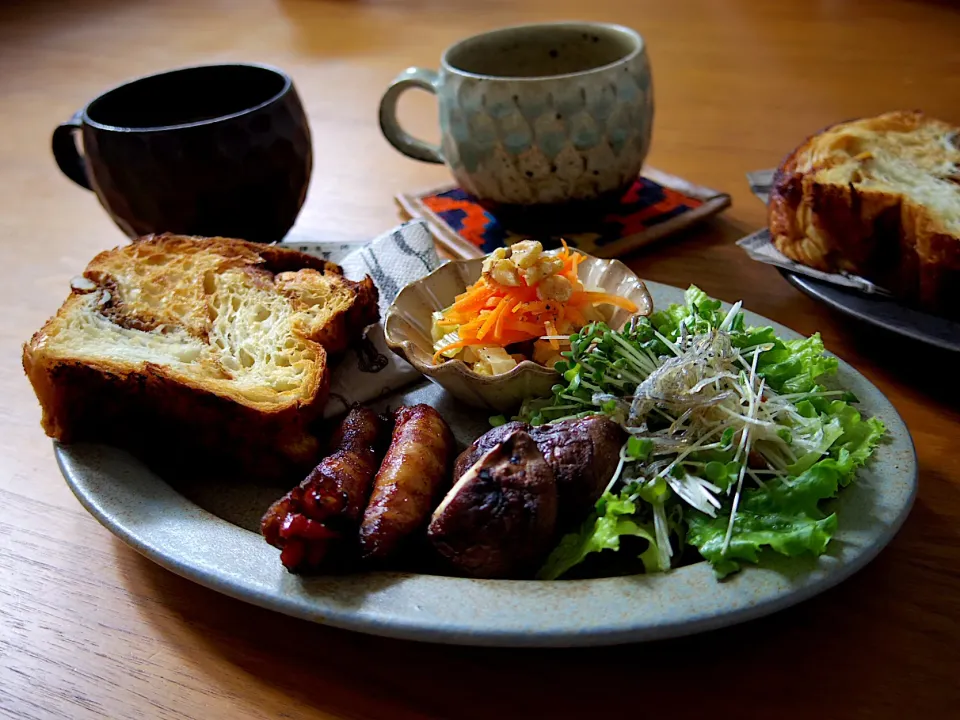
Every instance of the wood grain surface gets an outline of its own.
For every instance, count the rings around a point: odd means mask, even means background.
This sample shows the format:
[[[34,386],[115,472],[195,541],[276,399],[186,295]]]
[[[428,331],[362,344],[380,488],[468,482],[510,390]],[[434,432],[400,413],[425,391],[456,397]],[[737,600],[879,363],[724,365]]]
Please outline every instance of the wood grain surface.
[[[951,3],[919,0],[830,1],[502,0],[37,0],[0,6],[0,615],[0,716],[14,718],[395,718],[678,717],[960,717],[960,481],[957,358],[882,335],[830,312],[790,287],[773,269],[748,261],[733,241],[765,223],[763,206],[748,193],[744,172],[773,166],[804,136],[836,120],[899,108],[918,108],[960,124],[960,12]],[[627,259],[642,276],[682,286],[694,280],[710,293],[745,305],[803,333],[822,332],[827,346],[880,386],[904,417],[916,442],[921,471],[919,498],[901,533],[876,561],[842,586],[798,607],[748,625],[677,641],[586,651],[498,651],[426,646],[357,635],[296,621],[233,601],[168,573],[123,546],[84,512],[63,483],[39,423],[39,407],[20,368],[20,346],[63,301],[71,278],[96,252],[124,241],[93,197],[60,175],[49,151],[50,132],[94,95],[130,77],[197,61],[250,60],[277,64],[292,73],[312,122],[316,171],[296,232],[320,240],[369,238],[396,223],[395,192],[445,182],[446,170],[403,158],[381,138],[375,117],[380,94],[396,73],[408,65],[435,66],[443,47],[465,35],[508,23],[567,18],[614,21],[636,27],[648,40],[655,80],[657,111],[651,165],[733,195],[733,206],[718,220]],[[435,101],[422,93],[404,99],[401,115],[412,132],[435,139]]]

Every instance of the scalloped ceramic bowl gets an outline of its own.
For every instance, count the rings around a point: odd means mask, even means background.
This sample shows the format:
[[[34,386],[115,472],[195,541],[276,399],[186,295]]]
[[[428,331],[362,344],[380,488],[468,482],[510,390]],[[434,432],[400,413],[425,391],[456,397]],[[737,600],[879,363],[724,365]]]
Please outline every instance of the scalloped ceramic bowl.
[[[508,372],[495,375],[481,375],[474,372],[461,360],[449,360],[437,365],[432,362],[431,316],[433,312],[448,307],[460,293],[480,277],[483,258],[448,262],[426,276],[405,286],[388,310],[384,323],[385,338],[389,347],[432,381],[440,385],[457,398],[471,405],[501,412],[515,409],[527,396],[548,395],[559,376],[557,372],[529,360],[520,363]],[[618,260],[602,260],[589,255],[579,266],[579,276],[584,285],[628,298],[639,307],[638,314],[649,315],[653,310],[653,301],[645,285],[628,267]],[[610,318],[610,326],[621,328],[632,315],[618,307]]]

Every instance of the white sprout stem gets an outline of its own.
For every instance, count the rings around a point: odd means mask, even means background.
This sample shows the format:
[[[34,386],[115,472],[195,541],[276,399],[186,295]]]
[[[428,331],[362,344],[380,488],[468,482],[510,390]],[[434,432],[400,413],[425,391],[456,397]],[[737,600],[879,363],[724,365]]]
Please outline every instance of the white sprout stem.
[[[641,349],[646,356],[649,357],[655,368],[660,366],[660,361],[658,357],[654,355],[652,351],[649,348],[641,347]]]
[[[750,366],[747,361],[748,358],[753,358],[761,353],[773,348],[772,344],[767,343],[759,345],[745,352],[741,352],[737,354],[736,358],[745,369],[749,370]]]
[[[745,423],[762,427],[779,427],[776,423],[757,419],[752,417],[735,412],[726,407],[720,406],[719,409],[723,412],[731,417],[739,419]]]
[[[719,448],[721,447],[722,443],[718,442],[714,442],[716,443],[711,443],[699,446],[699,450],[701,451]]]
[[[772,468],[785,473],[785,469],[788,463],[784,462],[784,459],[775,454],[764,454],[764,458]]]
[[[665,419],[671,422],[675,421],[675,418],[658,407],[654,406],[652,409],[652,411],[656,412],[662,416]]]
[[[739,312],[742,306],[742,301],[737,301],[730,309],[718,328],[721,331],[725,331],[729,329],[734,319]]]
[[[703,478],[696,476],[692,476],[700,485],[714,493],[720,492],[721,488],[715,485],[709,481]]]
[[[702,380],[693,386],[688,392],[690,394],[694,394],[698,393],[709,384],[713,383],[725,378],[736,380],[736,375],[728,372],[722,372],[714,376]]]
[[[585,379],[581,375],[580,385],[597,393],[601,393],[604,391],[599,386]]]
[[[756,471],[748,469],[747,474],[756,482],[758,486],[762,488],[766,488],[765,482],[757,475]]]
[[[655,330],[653,331],[655,336],[659,339],[678,357],[682,355],[682,353],[678,347],[671,341],[659,332]]]
[[[744,475],[749,461],[749,456],[752,439],[750,436],[750,427],[746,426],[744,430],[744,436],[746,436],[745,452],[746,456],[738,474],[737,487],[732,504],[730,518],[721,551],[721,555],[725,556],[728,550],[732,535],[739,503],[742,492]],[[765,381],[761,380],[759,392],[751,398],[750,413],[755,412],[755,407],[758,403],[757,400],[762,393]],[[751,394],[752,392],[752,380],[754,376],[751,376]],[[754,366],[755,371],[756,359],[755,355]]]
[[[683,499],[693,507],[715,518],[717,509],[721,508],[721,504],[708,490],[719,492],[720,488],[706,480],[686,472],[681,480],[670,476],[666,478],[669,486]]]
[[[648,375],[659,367],[656,361],[651,362],[617,334],[613,333],[611,336],[614,340],[623,350],[623,352],[636,362],[642,369],[646,371]]]
[[[712,505],[701,500],[699,495],[695,494],[680,481],[672,476],[664,478],[668,484],[680,498],[684,500],[691,506],[700,511],[713,517],[716,517],[716,511]]]
[[[785,400],[791,400],[800,398],[815,397],[825,397],[845,394],[848,391],[842,390],[835,390],[831,391],[808,392],[804,393],[795,393],[780,395],[775,395],[773,399],[776,401]]]
[[[691,445],[683,451],[662,471],[658,475],[666,477],[668,473],[688,455],[702,448],[703,441],[714,435],[719,431],[725,429],[729,426],[729,422],[717,426],[707,432]]]
[[[669,537],[669,531],[664,504],[661,500],[653,504],[653,510],[655,534],[657,543],[658,555],[658,563],[661,570],[666,570],[670,568],[673,552]]]
[[[674,434],[692,414],[693,410],[689,408],[681,414],[671,425],[668,429],[668,434]]]
[[[604,371],[604,379],[608,381],[613,381],[619,383],[623,381],[627,381],[638,384],[641,383],[644,378],[624,368],[617,368],[617,372],[618,378],[611,378],[608,371]]]
[[[621,448],[619,455],[619,461],[614,473],[603,494],[610,492],[621,475],[626,459],[625,453],[627,446],[626,442]]]
[[[696,487],[700,492],[706,501],[718,509],[721,507],[721,503],[714,495],[710,493],[705,485],[697,482]],[[718,487],[716,491],[720,491]]]
[[[725,556],[729,548],[739,503],[742,491],[743,482],[746,466],[746,464],[741,466],[738,476],[737,484],[731,508],[730,517],[721,550],[721,555]]]
[[[750,368],[750,374],[748,377],[748,387],[747,387],[749,403],[748,418],[754,417],[754,408],[756,396],[754,395],[753,388],[756,376],[756,369],[759,356],[759,351],[753,355],[753,359]],[[738,462],[748,440],[749,432],[749,425],[746,425],[742,434],[739,445],[734,457],[734,461]],[[741,475],[741,485],[742,483],[742,473]]]
[[[770,448],[766,451],[761,451],[765,458],[769,457],[773,457],[778,463],[784,467],[796,461],[797,459],[794,453],[784,443],[782,446],[776,445]],[[786,453],[784,450],[786,447]]]

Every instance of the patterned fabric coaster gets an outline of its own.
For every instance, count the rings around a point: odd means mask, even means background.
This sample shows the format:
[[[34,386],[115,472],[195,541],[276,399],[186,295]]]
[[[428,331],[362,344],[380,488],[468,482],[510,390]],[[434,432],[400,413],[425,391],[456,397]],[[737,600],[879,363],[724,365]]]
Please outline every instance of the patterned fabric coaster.
[[[719,212],[730,205],[730,196],[692,183],[648,167],[614,209],[588,221],[585,226],[590,229],[566,233],[546,232],[540,234],[512,229],[459,187],[448,186],[419,193],[404,193],[397,196],[397,202],[408,217],[423,217],[440,244],[457,257],[468,258],[481,256],[498,247],[533,237],[557,245],[561,236],[571,245],[587,253],[602,257],[618,256],[686,228],[692,224]]]

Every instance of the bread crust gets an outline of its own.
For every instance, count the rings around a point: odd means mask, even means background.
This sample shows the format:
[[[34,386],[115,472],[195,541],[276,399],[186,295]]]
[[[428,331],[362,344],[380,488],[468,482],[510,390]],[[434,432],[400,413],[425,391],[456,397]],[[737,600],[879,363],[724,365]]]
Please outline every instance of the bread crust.
[[[894,112],[877,117],[844,122],[829,126],[809,137],[785,158],[775,173],[768,206],[769,229],[775,246],[786,256],[805,265],[827,272],[849,272],[868,278],[903,299],[935,313],[953,316],[960,314],[960,237],[949,231],[944,220],[932,209],[918,203],[902,193],[866,186],[855,180],[843,184],[820,182],[818,174],[824,167],[812,161],[829,153],[822,145],[828,139],[834,142],[846,132],[868,126],[873,133],[890,131],[909,133],[933,126],[947,138],[960,130],[917,112]]]
[[[369,277],[358,283],[341,279],[353,291],[353,303],[333,315],[324,326],[303,329],[317,357],[316,367],[293,398],[279,402],[260,402],[233,390],[189,378],[173,377],[166,367],[149,362],[120,362],[110,358],[76,358],[57,356],[45,350],[48,330],[76,310],[73,305],[83,300],[75,291],[23,348],[22,364],[43,409],[42,426],[48,435],[62,442],[97,441],[148,452],[177,453],[189,457],[198,453],[221,466],[242,469],[247,476],[271,479],[300,477],[316,463],[323,449],[310,428],[321,415],[329,390],[329,357],[344,351],[372,323],[378,321],[377,290]],[[210,253],[269,277],[285,273],[285,284],[297,284],[301,272],[343,275],[339,266],[298,251],[223,238],[195,238],[165,235],[141,238],[135,245],[149,244],[168,253]],[[119,253],[134,252],[132,245],[98,254],[87,267],[84,278],[102,280]]]

